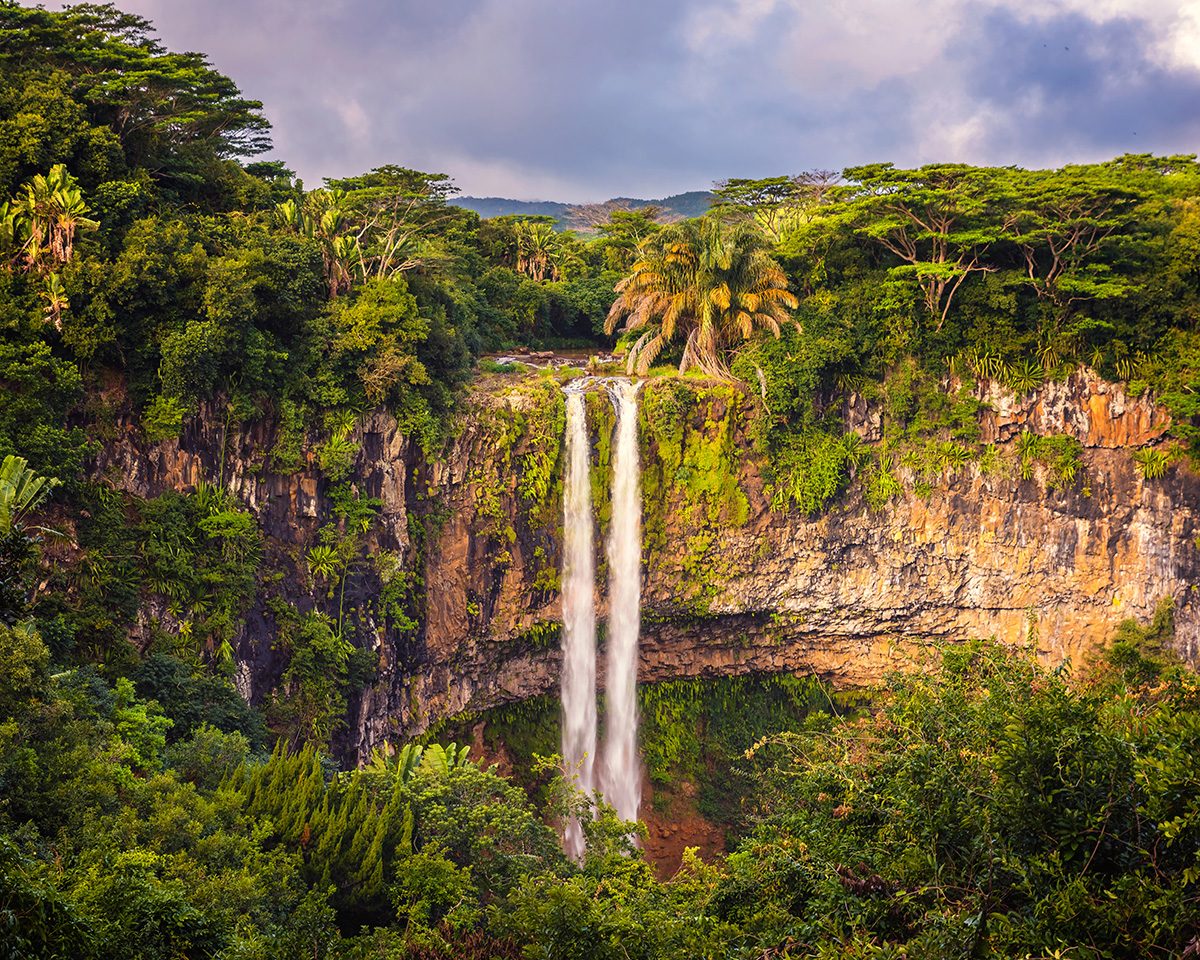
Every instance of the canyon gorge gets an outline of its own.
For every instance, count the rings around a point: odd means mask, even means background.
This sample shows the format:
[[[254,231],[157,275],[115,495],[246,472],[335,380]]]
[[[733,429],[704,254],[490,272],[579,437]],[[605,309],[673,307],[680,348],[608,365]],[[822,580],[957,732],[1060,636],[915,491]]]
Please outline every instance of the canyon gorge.
[[[1130,450],[1160,438],[1170,421],[1155,405],[1083,370],[1021,398],[983,384],[982,438],[1010,459],[1023,431],[1074,436],[1083,446],[1079,476],[1064,489],[1052,489],[1042,466],[1025,479],[1011,465],[992,470],[970,461],[920,489],[910,485],[880,510],[867,505],[856,483],[827,510],[813,518],[772,506],[752,437],[759,408],[748,390],[697,379],[647,381],[641,411],[644,513],[640,681],[785,672],[813,674],[844,688],[878,683],[892,670],[919,668],[932,643],[993,636],[1007,643],[1032,645],[1044,661],[1081,663],[1126,618],[1148,619],[1165,597],[1175,601],[1175,647],[1192,663],[1200,653],[1200,480],[1181,463],[1151,481],[1140,476]],[[482,377],[443,452],[428,457],[380,410],[361,416],[354,428],[353,484],[383,505],[367,536],[368,551],[423,574],[414,630],[391,632],[371,611],[384,567],[368,568],[349,582],[344,603],[379,654],[379,675],[353,697],[340,745],[347,758],[365,760],[376,745],[417,735],[441,720],[558,690],[561,666],[559,581],[564,400],[558,383],[548,375]],[[121,422],[106,438],[94,469],[117,487],[142,498],[219,482],[255,514],[267,538],[267,566],[277,572],[277,589],[298,604],[331,605],[308,581],[302,557],[330,510],[315,454],[297,474],[275,474],[264,466],[276,430],[269,421],[238,428],[210,405],[176,439],[150,445]],[[280,676],[269,613],[259,601],[248,615],[235,644],[237,686],[252,702],[266,696]],[[607,397],[591,395],[589,421],[597,516],[606,531],[612,508],[599,472],[611,470],[613,412]],[[880,438],[879,404],[852,395],[839,412],[868,445]],[[170,621],[166,607],[149,604],[143,619]],[[607,597],[600,596],[598,616],[607,618]]]

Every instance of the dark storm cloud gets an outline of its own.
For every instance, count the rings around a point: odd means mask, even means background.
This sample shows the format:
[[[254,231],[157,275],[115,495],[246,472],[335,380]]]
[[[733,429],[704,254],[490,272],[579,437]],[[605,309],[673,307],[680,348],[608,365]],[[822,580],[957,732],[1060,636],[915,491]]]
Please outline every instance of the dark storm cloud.
[[[204,51],[252,97],[263,100],[275,128],[276,153],[311,183],[389,162],[451,173],[467,192],[583,200],[619,194],[653,195],[706,186],[716,177],[765,175],[883,159],[910,164],[936,159],[1029,164],[1103,158],[1126,150],[1191,151],[1197,135],[1194,106],[1200,82],[1194,66],[1170,66],[1160,50],[1180,20],[1168,1],[1155,13],[1129,0],[1108,0],[1137,14],[1099,16],[1081,0],[1061,0],[1044,8],[1001,4],[1000,0],[862,0],[832,6],[796,0],[607,0],[445,0],[435,3],[412,0],[127,0],[121,5],[154,20],[166,45]]]
[[[1166,65],[1154,53],[1164,38],[1150,21],[1126,16],[1098,24],[1075,12],[1032,24],[1022,23],[1007,11],[997,9],[981,20],[971,46],[979,52],[966,63],[971,97],[977,104],[997,110],[997,118],[988,131],[983,145],[988,153],[1009,152],[1031,162],[1061,163],[1080,156],[1109,156],[1124,152],[1195,152],[1200,134],[1200,73],[1195,68]]]

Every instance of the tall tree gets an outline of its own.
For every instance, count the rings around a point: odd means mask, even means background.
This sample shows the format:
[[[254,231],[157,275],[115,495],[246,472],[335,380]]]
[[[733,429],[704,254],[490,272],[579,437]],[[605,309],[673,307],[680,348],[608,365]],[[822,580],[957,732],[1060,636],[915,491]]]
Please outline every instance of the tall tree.
[[[640,245],[651,236],[661,230],[665,221],[661,208],[653,206],[613,210],[607,220],[598,222],[596,226],[600,233],[605,266],[611,269],[627,272],[636,258]]]
[[[443,240],[447,230],[467,214],[446,202],[458,191],[451,178],[444,174],[432,174],[393,165],[386,165],[359,176],[329,182],[329,187],[343,195],[342,207],[348,228],[355,238],[359,273],[364,280],[370,277],[389,278],[409,271],[430,269],[449,260]]]
[[[1049,306],[1050,321],[1043,335],[1043,347],[1048,357],[1081,347],[1078,341],[1090,322],[1072,322],[1070,318],[1079,304],[1089,301],[1111,300],[1131,293],[1139,286],[1132,278],[1114,270],[1107,253],[1133,224],[1138,206],[1148,196],[1123,169],[1113,163],[1080,167],[1067,167],[1061,170],[1024,172],[1017,178],[1006,219],[1006,228],[1022,255],[1026,279],[1040,300]]]
[[[995,214],[1005,186],[1002,171],[959,164],[928,165],[917,170],[896,169],[891,163],[883,163],[846,169],[844,176],[854,184],[851,199],[860,217],[859,228],[905,264],[892,272],[913,277],[921,292],[925,306],[939,331],[943,327],[957,292],[969,275],[995,270],[984,257],[988,247],[1005,236],[1004,222]]]
[[[797,299],[787,290],[787,277],[767,252],[766,241],[759,232],[744,224],[724,224],[715,218],[685,222],[665,229],[647,241],[630,274],[617,285],[618,297],[609,313],[605,330],[611,334],[622,321],[624,334],[641,333],[628,350],[628,370],[644,375],[661,351],[680,334],[684,339],[680,371],[695,367],[710,375],[729,380],[728,353],[762,328],[778,337],[783,324],[793,321],[789,310],[797,307]]]
[[[154,38],[152,25],[142,17],[121,12],[110,4],[79,3],[58,11],[23,7],[10,0],[0,0],[0,68],[37,75],[59,70],[68,76],[71,96],[85,107],[93,122],[109,126],[120,140],[129,166],[141,166],[166,179],[195,179],[205,160],[252,156],[269,148],[269,123],[261,114],[261,102],[244,98],[234,82],[214,69],[201,53],[170,53]]]
[[[841,177],[835,171],[815,170],[796,175],[754,179],[737,178],[720,181],[714,187],[714,213],[724,219],[753,221],[772,242],[778,244],[788,231],[811,220],[837,187]]]
[[[307,192],[299,201],[291,197],[275,206],[276,221],[285,229],[315,239],[321,244],[331,299],[349,290],[357,278],[361,283],[371,278],[391,279],[409,271],[426,270],[450,260],[443,241],[444,231],[466,214],[445,202],[456,191],[449,177],[388,165],[357,177],[328,182],[328,187]]]

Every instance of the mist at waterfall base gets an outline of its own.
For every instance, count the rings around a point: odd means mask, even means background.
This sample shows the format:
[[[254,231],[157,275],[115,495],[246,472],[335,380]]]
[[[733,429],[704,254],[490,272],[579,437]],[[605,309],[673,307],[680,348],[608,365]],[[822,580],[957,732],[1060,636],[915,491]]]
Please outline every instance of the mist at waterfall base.
[[[609,579],[606,678],[606,733],[599,785],[604,798],[623,820],[636,821],[641,791],[637,735],[636,682],[640,620],[641,512],[640,469],[637,429],[637,383],[620,379],[606,383],[616,410],[612,488],[612,512],[606,547]],[[584,391],[589,380],[574,382],[566,388],[565,454],[567,463],[564,499],[563,612],[563,662],[561,692],[563,710],[562,753],[568,775],[575,775],[578,788],[590,796],[595,787],[595,751],[597,739],[596,662],[593,517],[590,484],[590,459]],[[581,825],[572,819],[564,830],[564,847],[568,855],[580,860],[584,845]]]

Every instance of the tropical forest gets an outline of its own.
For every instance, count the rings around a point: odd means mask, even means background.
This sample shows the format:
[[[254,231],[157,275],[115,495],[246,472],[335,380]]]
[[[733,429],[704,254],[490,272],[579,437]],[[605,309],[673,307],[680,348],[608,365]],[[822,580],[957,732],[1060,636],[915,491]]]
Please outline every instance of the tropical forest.
[[[1059,166],[870,163],[733,178],[663,201],[615,200],[480,217],[448,173],[374,162],[308,183],[274,153],[269,113],[203,52],[178,52],[145,17],[108,4],[30,5],[0,0],[0,960],[569,960],[969,960],[1145,960],[1200,956],[1200,165],[1193,154],[1139,153]]]

